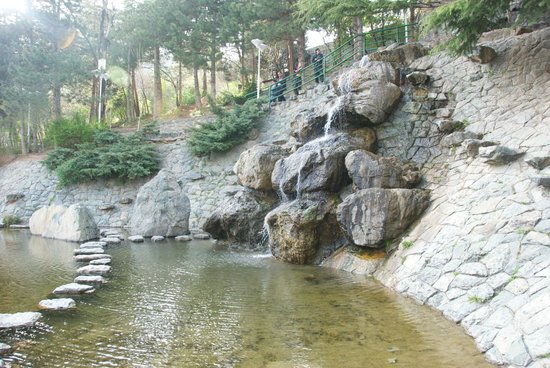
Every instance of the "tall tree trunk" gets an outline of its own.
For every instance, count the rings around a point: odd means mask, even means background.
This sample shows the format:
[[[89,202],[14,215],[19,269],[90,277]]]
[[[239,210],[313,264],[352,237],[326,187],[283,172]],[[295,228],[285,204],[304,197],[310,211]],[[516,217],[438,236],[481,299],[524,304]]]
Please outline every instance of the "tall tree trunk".
[[[363,22],[361,18],[362,17],[356,16],[354,19],[354,51],[355,59],[361,59],[363,55],[363,37],[360,36],[363,32]]]
[[[138,117],[140,116],[140,111],[139,98],[136,81],[135,74],[135,69],[131,69],[131,81],[133,97],[134,107],[135,116]]]
[[[163,102],[162,97],[162,85],[161,81],[160,60],[160,47],[156,46],[154,50],[154,96],[153,113],[153,117],[157,118],[161,115]]]
[[[196,109],[201,109],[202,107],[200,90],[199,77],[198,72],[198,68],[195,64],[193,68],[194,83],[194,87],[195,103]]]
[[[210,68],[210,93],[211,97],[215,100],[216,96],[216,55],[217,49],[215,41],[215,36],[213,36],[213,38],[211,52],[210,59],[211,57]]]
[[[287,42],[289,59],[288,62],[288,69],[291,74],[292,74],[296,66],[295,63],[295,59],[294,44],[292,39],[289,39]]]
[[[300,30],[300,32],[298,36],[298,58],[300,63],[302,67],[306,67],[306,54],[305,49],[306,51],[306,45],[305,32],[304,30]]]
[[[203,73],[202,80],[202,89],[201,96],[206,96],[208,92],[207,89],[207,73],[206,69],[202,69],[202,75]]]
[[[133,80],[132,76],[133,74],[133,70],[131,60],[131,48],[128,48],[127,61],[127,81],[126,102],[126,115],[128,121],[134,121],[136,117],[135,110],[134,105],[135,107],[134,98],[134,91],[133,93],[134,88],[132,85]]]
[[[182,87],[183,82],[182,71],[182,63],[178,61],[178,77],[177,86],[176,101],[176,105],[179,109],[182,103],[182,91],[183,85]]]
[[[53,85],[52,90],[52,104],[53,102],[52,109],[52,114],[54,119],[56,120],[61,118],[62,111],[61,108],[61,89],[60,85],[56,83],[56,84]]]
[[[19,130],[20,136],[20,142],[21,152],[23,155],[27,153],[27,149],[25,139],[26,141],[25,132],[24,113],[22,112],[20,121],[21,123],[20,132]]]

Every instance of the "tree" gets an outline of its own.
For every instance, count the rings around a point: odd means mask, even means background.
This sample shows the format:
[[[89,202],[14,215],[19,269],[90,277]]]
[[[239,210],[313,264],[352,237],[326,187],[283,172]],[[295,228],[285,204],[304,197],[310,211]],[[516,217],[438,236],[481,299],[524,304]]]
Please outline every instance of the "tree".
[[[500,27],[508,23],[507,15],[510,9],[510,0],[456,0],[438,8],[426,18],[424,23],[426,31],[439,27],[443,27],[453,35],[453,38],[446,43],[446,47],[452,52],[457,53],[462,53],[470,51],[476,43],[480,35],[484,32]],[[521,4],[516,24],[528,23],[539,19],[550,12],[550,0],[524,0]]]

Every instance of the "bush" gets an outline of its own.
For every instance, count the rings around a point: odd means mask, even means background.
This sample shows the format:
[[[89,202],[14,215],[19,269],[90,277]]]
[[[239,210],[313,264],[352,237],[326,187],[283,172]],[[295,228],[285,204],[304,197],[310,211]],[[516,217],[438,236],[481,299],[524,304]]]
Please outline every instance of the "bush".
[[[46,141],[50,146],[57,147],[63,147],[73,149],[79,144],[93,141],[94,135],[96,128],[89,124],[87,124],[84,116],[80,114],[76,114],[71,118],[62,118],[52,121],[47,130],[46,131]]]
[[[183,88],[181,102],[183,105],[190,106],[195,104],[195,98],[194,89],[193,87]]]
[[[141,137],[136,135],[125,138],[113,132],[107,133],[96,134],[96,140],[92,143],[79,145],[77,150],[59,149],[52,151],[44,162],[47,168],[56,172],[61,186],[99,179],[108,179],[115,178],[123,180],[130,180],[151,175],[158,171],[160,166],[160,158],[153,145],[145,143]]]
[[[7,215],[3,217],[3,226],[8,227],[9,227],[12,225],[19,224],[21,223],[21,219],[17,216],[13,215]]]
[[[257,120],[264,114],[260,106],[266,101],[253,99],[246,101],[243,106],[235,105],[231,112],[225,112],[211,103],[211,109],[216,115],[216,120],[204,123],[199,127],[190,129],[190,136],[187,142],[190,147],[191,153],[197,156],[206,156],[214,152],[221,152],[226,151],[238,144],[247,140],[248,134],[256,125]]]

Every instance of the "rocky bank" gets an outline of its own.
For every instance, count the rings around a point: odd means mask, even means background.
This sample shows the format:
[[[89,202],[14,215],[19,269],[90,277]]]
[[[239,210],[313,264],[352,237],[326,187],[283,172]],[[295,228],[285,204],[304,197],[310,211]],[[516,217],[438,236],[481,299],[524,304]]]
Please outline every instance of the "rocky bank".
[[[244,207],[250,209],[212,220],[213,228],[234,228],[248,222],[246,231],[220,232],[218,236],[240,241],[259,241],[258,232],[264,214],[273,240],[296,236],[304,247],[298,253],[288,252],[289,242],[272,242],[272,250],[277,257],[296,263],[318,263],[356,273],[372,275],[387,286],[437,310],[464,327],[491,362],[516,367],[550,367],[550,195],[548,187],[550,152],[550,28],[519,36],[502,37],[502,31],[486,35],[483,43],[496,51],[496,58],[489,62],[439,54],[424,56],[407,47],[373,54],[369,59],[392,64],[378,64],[380,69],[356,67],[346,71],[330,85],[321,85],[288,102],[275,107],[251,136],[250,141],[226,154],[198,160],[188,153],[179,123],[160,127],[170,143],[156,143],[164,158],[163,167],[174,173],[189,198],[191,207],[190,228],[200,228],[214,212]],[[14,214],[26,220],[40,206],[57,203],[67,206],[78,202],[87,205],[99,226],[126,226],[132,215],[133,202],[145,180],[122,186],[114,182],[96,183],[58,189],[56,179],[31,158],[0,167],[0,187],[6,199],[0,203],[0,215]],[[384,198],[404,213],[415,201],[404,207],[399,193],[429,193],[430,202],[421,217],[399,236],[409,223],[390,235],[369,233],[370,224],[355,231],[353,215],[368,213],[368,207],[357,212],[349,201]],[[331,128],[353,135],[359,121],[368,120],[368,127],[362,127],[363,143],[342,153],[316,146],[311,150],[305,143],[324,135],[327,123],[337,111],[345,111],[344,126]],[[250,153],[252,163],[257,158],[274,173],[238,177],[233,170],[248,166],[241,153],[259,143],[268,144],[260,156]],[[328,167],[341,173],[322,183],[307,178]],[[276,201],[266,182],[269,177],[282,198],[290,197],[287,203],[268,213]],[[351,219],[341,232],[323,233],[324,225],[343,223],[347,213]],[[376,176],[365,175],[361,165],[369,159]],[[384,100],[368,94],[375,87],[384,93]],[[393,170],[393,160],[414,165]],[[336,83],[357,80],[354,75],[364,76],[362,83]],[[241,220],[247,214],[257,219],[254,223]],[[367,76],[372,72],[378,76],[375,81]],[[349,91],[355,92],[349,100],[344,97]],[[406,83],[399,77],[408,74]],[[338,156],[331,161],[330,151]],[[368,139],[374,133],[376,143]],[[417,184],[420,189],[407,189]]]

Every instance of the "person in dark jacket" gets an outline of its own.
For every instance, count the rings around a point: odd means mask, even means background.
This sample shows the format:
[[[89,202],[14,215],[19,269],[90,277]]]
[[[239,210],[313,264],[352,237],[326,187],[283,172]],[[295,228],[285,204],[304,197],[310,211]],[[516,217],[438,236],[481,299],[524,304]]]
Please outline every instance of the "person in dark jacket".
[[[314,65],[314,69],[315,79],[316,83],[321,83],[325,80],[324,79],[323,60],[324,56],[321,52],[319,48],[315,49],[315,53],[312,58],[312,61]]]

